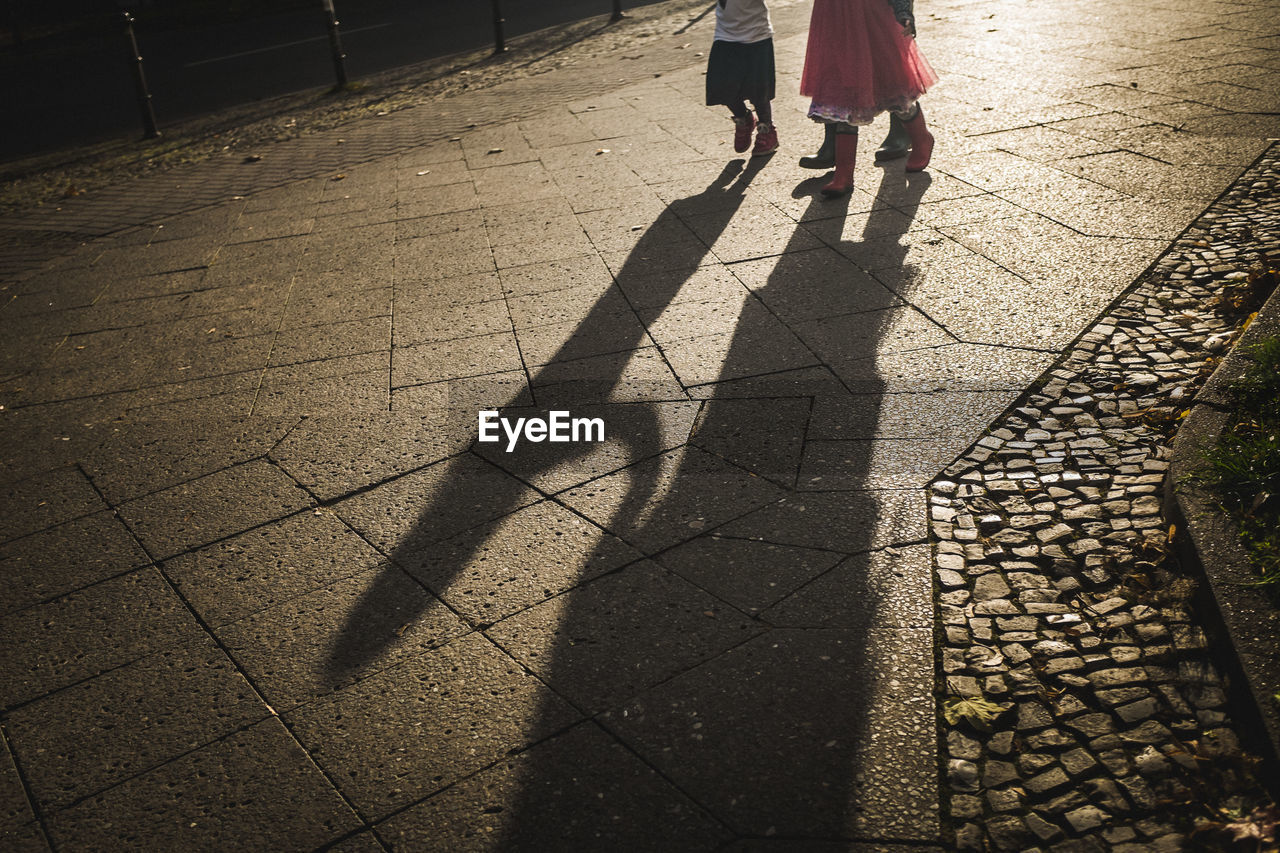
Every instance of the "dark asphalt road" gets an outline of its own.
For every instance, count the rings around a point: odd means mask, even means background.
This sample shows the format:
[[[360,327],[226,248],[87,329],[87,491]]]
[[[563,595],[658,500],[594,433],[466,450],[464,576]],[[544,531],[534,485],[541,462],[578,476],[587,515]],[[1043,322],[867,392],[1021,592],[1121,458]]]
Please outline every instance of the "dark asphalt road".
[[[318,0],[314,12],[294,12],[233,24],[164,32],[149,30],[144,12],[137,13],[137,37],[161,130],[166,123],[273,96],[333,85],[335,78],[324,13]],[[113,25],[99,40],[66,45],[36,43],[25,50],[9,49],[0,58],[0,103],[4,104],[6,131],[0,135],[0,162],[121,135],[141,134],[139,116],[123,28]],[[494,43],[492,7],[490,3],[398,0],[337,0],[349,79]],[[612,11],[611,0],[501,0],[507,37]],[[645,5],[655,0],[625,0],[623,8]]]

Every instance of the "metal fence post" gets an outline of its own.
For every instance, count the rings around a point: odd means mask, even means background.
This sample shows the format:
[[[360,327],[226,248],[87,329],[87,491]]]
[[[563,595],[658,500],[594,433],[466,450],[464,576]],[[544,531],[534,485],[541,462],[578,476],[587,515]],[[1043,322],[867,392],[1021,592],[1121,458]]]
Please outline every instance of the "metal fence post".
[[[134,17],[127,11],[123,11],[125,32],[129,45],[138,103],[144,130],[144,139],[153,139],[160,136],[156,123],[152,102],[152,98],[147,85],[143,68],[143,61],[139,51],[133,27]]]
[[[333,0],[323,0],[323,6],[327,16],[327,22],[332,56],[338,88],[345,87],[348,81],[345,66],[345,54],[342,47],[339,30],[339,22],[337,18]]]
[[[492,0],[492,5],[494,32],[494,54],[502,53],[506,51],[504,32],[504,20],[501,9],[500,0]]]
[[[20,12],[15,6],[14,0],[6,0],[6,15],[14,37],[15,46],[23,46],[25,41]]]

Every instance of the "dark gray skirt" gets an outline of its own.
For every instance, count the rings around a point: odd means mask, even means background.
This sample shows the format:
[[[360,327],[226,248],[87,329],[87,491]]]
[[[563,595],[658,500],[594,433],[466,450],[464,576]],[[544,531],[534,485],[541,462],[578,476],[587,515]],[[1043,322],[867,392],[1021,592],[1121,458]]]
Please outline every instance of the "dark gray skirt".
[[[735,105],[745,100],[755,105],[771,101],[775,95],[775,74],[773,42],[772,38],[748,44],[715,40],[711,48],[706,77],[706,105]]]

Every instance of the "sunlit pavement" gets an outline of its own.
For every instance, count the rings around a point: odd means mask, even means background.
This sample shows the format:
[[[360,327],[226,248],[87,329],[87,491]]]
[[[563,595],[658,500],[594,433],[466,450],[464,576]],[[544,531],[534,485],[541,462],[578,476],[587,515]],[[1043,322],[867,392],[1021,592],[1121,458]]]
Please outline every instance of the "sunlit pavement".
[[[924,489],[1276,137],[1280,39],[1266,5],[1175,3],[1117,11],[1112,3],[921,4],[920,43],[942,80],[923,105],[938,142],[927,174],[871,163],[882,127],[864,133],[854,196],[833,203],[816,195],[822,180],[794,165],[821,138],[797,94],[808,5],[775,2],[781,151],[769,160],[734,156],[729,118],[700,104],[710,18],[589,68],[570,67],[274,146],[257,163],[228,158],[132,182],[4,221],[2,583],[3,830],[10,849],[625,849],[847,849],[847,842],[940,844],[932,575]],[[478,441],[477,416],[492,408],[509,418],[599,418],[604,442]]]

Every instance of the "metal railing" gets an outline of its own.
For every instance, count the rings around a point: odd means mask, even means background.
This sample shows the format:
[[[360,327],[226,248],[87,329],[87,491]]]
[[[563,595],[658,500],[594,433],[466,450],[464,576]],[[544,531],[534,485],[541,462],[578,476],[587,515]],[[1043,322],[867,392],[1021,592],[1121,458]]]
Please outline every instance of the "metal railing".
[[[135,18],[130,12],[123,10],[124,32],[128,47],[138,106],[143,128],[143,139],[153,139],[159,136],[154,107],[144,71],[142,58],[133,25]],[[327,32],[337,89],[345,87],[348,83],[345,61],[347,57],[342,45],[340,26],[334,0],[321,0]],[[501,0],[492,0],[492,11],[495,55],[506,52],[505,25]],[[616,22],[625,18],[621,0],[611,0],[611,22]]]

